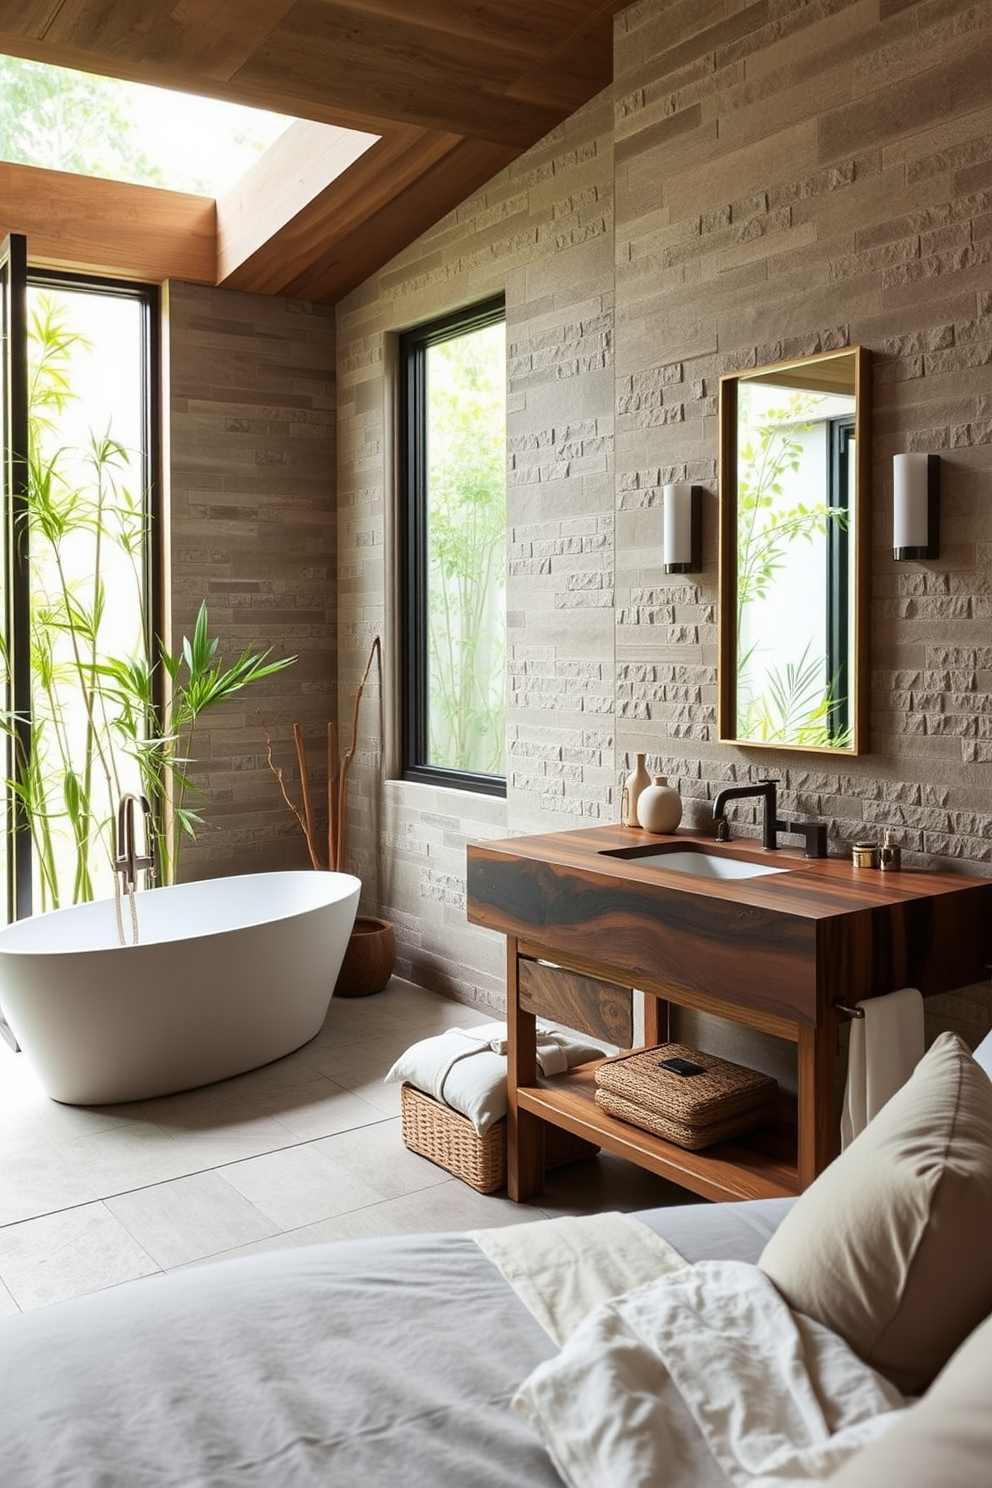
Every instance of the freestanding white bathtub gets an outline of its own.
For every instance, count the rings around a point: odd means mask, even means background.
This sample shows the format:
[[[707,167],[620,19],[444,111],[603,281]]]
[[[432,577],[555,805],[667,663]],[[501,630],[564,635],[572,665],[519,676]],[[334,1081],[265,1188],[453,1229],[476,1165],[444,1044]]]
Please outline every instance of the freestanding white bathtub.
[[[36,1069],[48,1096],[68,1104],[105,1104],[145,1099],[211,1083],[265,1064],[296,1049],[316,1035],[324,1020],[356,914],[361,881],[348,874],[307,870],[247,875],[148,890],[136,895],[140,944],[119,946],[114,900],[89,903],[23,920],[0,930],[0,1007],[14,1035]],[[125,936],[131,939],[130,913],[126,902],[122,910]]]

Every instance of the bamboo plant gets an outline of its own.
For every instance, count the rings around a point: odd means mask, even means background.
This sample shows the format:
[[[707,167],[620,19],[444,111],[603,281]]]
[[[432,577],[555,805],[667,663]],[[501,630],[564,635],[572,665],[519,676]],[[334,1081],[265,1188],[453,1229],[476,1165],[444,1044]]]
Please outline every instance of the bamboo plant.
[[[195,729],[202,714],[249,685],[293,663],[293,656],[269,661],[270,651],[245,651],[230,665],[219,660],[217,639],[210,637],[207,604],[201,604],[193,632],[173,654],[160,639],[150,640],[142,565],[149,536],[143,498],[131,488],[131,458],[109,429],[80,448],[60,443],[61,417],[74,400],[70,364],[83,339],[73,332],[57,296],[37,295],[30,324],[29,438],[26,516],[29,557],[31,689],[30,744],[27,754],[19,753],[21,736],[10,713],[1,722],[16,746],[12,777],[4,784],[19,801],[31,833],[40,910],[99,897],[101,871],[113,863],[115,807],[123,791],[140,789],[152,805],[160,882],[175,881],[182,839],[193,836],[202,819],[190,799],[204,796],[190,777]],[[123,628],[113,602],[133,584],[132,622]]]

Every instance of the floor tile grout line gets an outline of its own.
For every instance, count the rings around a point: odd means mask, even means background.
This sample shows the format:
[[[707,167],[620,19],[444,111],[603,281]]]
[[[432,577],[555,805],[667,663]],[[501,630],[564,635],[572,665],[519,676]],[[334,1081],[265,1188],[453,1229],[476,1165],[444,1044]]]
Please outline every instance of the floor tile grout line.
[[[382,995],[380,1030],[366,1027],[356,1039],[354,1022],[350,1022],[344,1043],[335,1039],[333,1002],[325,1026],[325,1048],[313,1051],[317,1063],[300,1060],[301,1081],[278,1079],[282,1061],[273,1062],[274,1082],[266,1084],[266,1068],[248,1073],[253,1085],[242,1091],[244,1120],[267,1119],[276,1124],[269,1130],[277,1145],[214,1160],[197,1159],[196,1142],[237,1126],[172,1129],[147,1116],[149,1102],[137,1103],[135,1122],[121,1121],[54,1139],[40,1136],[38,1140],[54,1152],[79,1138],[94,1137],[96,1187],[114,1180],[115,1142],[132,1171],[121,1187],[0,1223],[0,1316],[51,1304],[44,1294],[53,1280],[63,1296],[80,1296],[126,1284],[137,1277],[127,1271],[136,1262],[131,1243],[150,1265],[147,1278],[221,1260],[226,1256],[350,1237],[359,1241],[380,1234],[419,1232],[461,1232],[464,1228],[541,1219],[562,1212],[586,1212],[604,1195],[610,1208],[618,1191],[630,1208],[630,1195],[641,1198],[637,1183],[629,1183],[609,1164],[586,1171],[547,1204],[511,1205],[504,1192],[483,1196],[445,1169],[406,1149],[401,1142],[401,1110],[386,1110],[359,1093],[382,1079],[392,1062],[398,1034],[412,1043],[446,1032],[461,1018],[465,1023],[496,1020],[496,1012],[461,1005],[398,980]],[[308,1178],[291,1165],[280,1173],[278,1163],[294,1152],[322,1147],[336,1138],[351,1142],[343,1168],[352,1180],[381,1196],[329,1215],[299,1222],[298,1215],[306,1211]],[[230,1182],[230,1188],[274,1233],[253,1237],[251,1218],[244,1224],[221,1196],[213,1210],[209,1192],[198,1200],[196,1226],[187,1233],[169,1212],[167,1196],[156,1201],[154,1193],[180,1181],[233,1171],[258,1159],[272,1159],[272,1178],[245,1184],[246,1193]],[[364,1103],[368,1113],[356,1124],[325,1132],[299,1137],[278,1117],[279,1104],[293,1099],[293,1087],[311,1085],[311,1075]],[[27,1226],[67,1216],[67,1233],[89,1234],[87,1220],[71,1216],[96,1205],[121,1228],[110,1232],[121,1236],[119,1253],[109,1252],[116,1280],[105,1281],[104,1253],[89,1252],[61,1243],[66,1267],[60,1272],[57,1253],[47,1254]],[[167,1138],[187,1144],[195,1166],[171,1176],[140,1182],[145,1147],[139,1133],[150,1125]],[[5,1099],[4,1110],[27,1131],[35,1120],[47,1131],[47,1099],[33,1086],[25,1085],[20,1098]],[[0,1157],[0,1192],[4,1186],[4,1161],[28,1194],[36,1181],[32,1165],[20,1163],[17,1150]],[[288,1204],[282,1208],[282,1222],[262,1204],[268,1182],[287,1185]],[[146,1247],[150,1244],[163,1254],[207,1244],[208,1254],[162,1265]],[[140,1199],[132,1206],[125,1204],[134,1232],[110,1205],[147,1193],[147,1221],[140,1216]],[[358,1080],[355,1086],[342,1085],[340,1077],[319,1066],[328,1062],[328,1050],[342,1069]],[[58,1166],[36,1186],[58,1196]],[[643,1182],[645,1174],[618,1161],[619,1167]],[[372,1132],[395,1128],[395,1147],[387,1134],[373,1139]],[[385,1192],[374,1185],[381,1162]],[[309,1105],[301,1091],[297,1112],[304,1113]],[[396,1180],[389,1175],[389,1165],[400,1163]],[[398,1011],[408,991],[411,995],[402,1015]],[[403,1028],[388,1025],[397,1017]],[[302,1194],[302,1206],[292,1210]]]
[[[320,1142],[332,1137],[363,1130],[398,1119],[398,1113],[394,1118],[384,1114],[380,1121],[369,1121],[355,1127],[345,1128],[316,1137],[299,1139],[274,1148],[269,1148],[240,1157],[227,1159],[166,1178],[121,1189],[50,1209],[18,1219],[0,1222],[0,1233],[13,1227],[56,1214],[73,1212],[97,1203],[104,1203],[109,1200],[147,1191],[208,1173],[220,1173],[223,1168],[234,1167],[261,1157],[275,1156]]]

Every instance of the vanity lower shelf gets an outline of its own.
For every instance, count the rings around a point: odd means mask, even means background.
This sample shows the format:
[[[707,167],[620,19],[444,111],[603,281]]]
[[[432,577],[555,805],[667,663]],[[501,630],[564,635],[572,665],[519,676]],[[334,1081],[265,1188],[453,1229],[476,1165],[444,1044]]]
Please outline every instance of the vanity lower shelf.
[[[735,1140],[722,1142],[700,1151],[689,1151],[610,1115],[595,1103],[595,1062],[532,1086],[520,1086],[516,1092],[518,1110],[567,1130],[710,1200],[792,1197],[800,1193],[798,1166],[795,1104],[786,1097],[780,1098],[777,1120],[766,1127]]]

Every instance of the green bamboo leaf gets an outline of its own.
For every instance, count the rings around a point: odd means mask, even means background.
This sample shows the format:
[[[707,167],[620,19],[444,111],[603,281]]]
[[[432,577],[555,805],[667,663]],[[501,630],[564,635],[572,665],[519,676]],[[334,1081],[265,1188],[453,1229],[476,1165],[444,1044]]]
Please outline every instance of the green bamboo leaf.
[[[79,778],[73,770],[69,768],[63,776],[63,794],[68,815],[74,825],[79,822],[83,813],[83,792]]]

